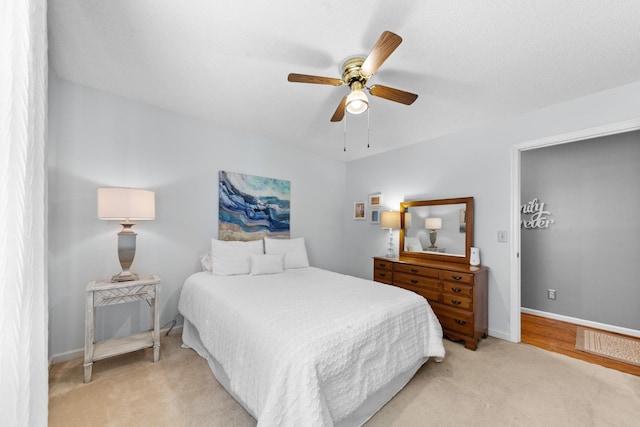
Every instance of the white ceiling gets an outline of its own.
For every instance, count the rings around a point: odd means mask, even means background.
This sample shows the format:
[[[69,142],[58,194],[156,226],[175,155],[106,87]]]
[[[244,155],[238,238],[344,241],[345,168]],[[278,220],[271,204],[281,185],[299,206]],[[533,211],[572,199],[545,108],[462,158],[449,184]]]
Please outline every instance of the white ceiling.
[[[49,52],[53,70],[63,79],[190,116],[204,119],[341,160],[348,161],[421,141],[640,80],[640,1],[626,0],[459,0],[326,0],[307,2],[300,0],[49,0]],[[348,87],[289,83],[286,76],[291,72],[340,78],[339,64],[349,55],[367,54],[385,29],[396,33],[405,39],[368,83],[381,84],[420,94],[412,107],[370,96],[370,136],[371,148],[367,148],[367,114],[347,117],[347,153],[343,152],[344,125],[329,120]]]

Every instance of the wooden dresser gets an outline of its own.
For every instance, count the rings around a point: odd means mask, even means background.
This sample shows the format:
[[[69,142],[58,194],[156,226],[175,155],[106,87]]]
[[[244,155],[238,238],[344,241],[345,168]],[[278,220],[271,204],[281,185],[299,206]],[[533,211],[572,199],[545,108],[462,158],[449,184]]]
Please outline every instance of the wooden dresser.
[[[374,280],[380,282],[400,287],[417,293],[426,298],[433,309],[442,326],[444,335],[453,341],[464,341],[465,347],[474,351],[481,338],[486,338],[488,330],[487,310],[488,292],[488,268],[484,266],[472,266],[457,263],[397,258],[374,257]]]

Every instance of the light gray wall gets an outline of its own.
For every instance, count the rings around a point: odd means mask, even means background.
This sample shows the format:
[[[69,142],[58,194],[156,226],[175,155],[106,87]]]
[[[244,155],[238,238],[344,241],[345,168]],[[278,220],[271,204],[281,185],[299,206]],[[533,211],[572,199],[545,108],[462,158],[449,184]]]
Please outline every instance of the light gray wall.
[[[511,187],[511,153],[514,145],[546,137],[621,121],[636,119],[640,116],[640,82],[631,84],[478,127],[349,163],[347,167],[347,206],[358,200],[365,200],[367,194],[378,191],[383,192],[383,202],[386,207],[398,210],[400,201],[421,198],[432,199],[471,196],[475,197],[475,245],[481,249],[481,262],[490,268],[489,279],[489,331],[491,335],[503,338],[510,338],[510,244],[497,243],[497,231],[510,229]],[[352,220],[350,215],[345,215],[345,252],[347,273],[372,279],[372,256],[384,255],[388,234],[376,226]],[[397,250],[398,233],[394,232]],[[376,137],[372,130],[372,141]]]
[[[218,195],[217,186],[219,169],[291,181],[291,237],[305,236],[311,265],[338,271],[343,271],[343,246],[341,236],[343,231],[345,164],[217,125],[179,115],[57,79],[51,71],[49,109],[49,252],[50,354],[59,355],[81,349],[84,344],[84,289],[89,281],[109,277],[120,270],[116,252],[117,234],[121,227],[117,222],[97,220],[96,189],[105,186],[123,186],[149,189],[156,192],[156,220],[139,222],[134,228],[138,234],[136,256],[132,269],[138,273],[159,275],[162,279],[161,323],[165,324],[176,316],[180,289],[187,275],[200,269],[198,255],[208,249],[211,238],[217,236]],[[148,327],[148,307],[143,302],[98,309],[98,339],[135,332]]]
[[[96,189],[101,186],[133,186],[157,191],[157,220],[137,224],[138,246],[134,270],[159,274],[163,279],[162,324],[175,317],[180,287],[188,274],[198,269],[197,255],[208,247],[208,240],[217,235],[217,172],[221,169],[292,180],[292,236],[306,236],[312,264],[362,277],[372,278],[372,256],[385,253],[388,234],[377,226],[352,219],[353,201],[366,199],[369,193],[381,191],[385,207],[396,209],[404,199],[475,196],[475,244],[481,248],[482,263],[490,267],[489,298],[489,326],[491,335],[509,339],[509,302],[510,295],[509,244],[496,243],[496,230],[509,230],[511,147],[521,142],[638,117],[640,109],[640,82],[461,132],[350,163],[346,165],[216,125],[178,115],[56,79],[52,71],[50,85],[49,124],[49,193],[50,339],[52,356],[83,348],[84,288],[89,281],[117,273],[116,236],[120,225],[96,219]],[[99,337],[127,333],[147,324],[146,307],[113,307],[117,313],[98,314]]]
[[[550,211],[554,223],[545,229],[523,229],[521,233],[522,277],[522,306],[528,308],[626,328],[640,330],[640,282],[636,276],[637,264],[640,259],[640,185],[640,131],[625,133],[537,149],[523,152],[521,160],[522,203],[536,198],[545,203],[545,210]],[[547,289],[555,289],[557,300],[547,299]],[[522,215],[524,220],[531,215]]]

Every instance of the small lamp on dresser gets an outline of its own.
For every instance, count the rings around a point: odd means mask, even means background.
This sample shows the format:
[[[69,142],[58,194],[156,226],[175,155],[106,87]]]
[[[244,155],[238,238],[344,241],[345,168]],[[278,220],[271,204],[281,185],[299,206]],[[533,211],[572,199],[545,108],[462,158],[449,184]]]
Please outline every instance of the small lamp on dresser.
[[[401,221],[400,212],[394,211],[383,211],[381,214],[380,224],[382,229],[389,229],[389,241],[387,255],[385,255],[389,258],[393,258],[395,256],[394,252],[393,243],[393,229],[400,229]]]
[[[135,220],[155,220],[155,192],[146,190],[127,188],[98,188],[98,218],[102,220],[120,220],[123,228],[118,234],[118,256],[122,270],[119,274],[113,275],[111,282],[120,282],[138,280],[138,275],[129,271],[135,255],[136,247],[136,234],[132,229]]]

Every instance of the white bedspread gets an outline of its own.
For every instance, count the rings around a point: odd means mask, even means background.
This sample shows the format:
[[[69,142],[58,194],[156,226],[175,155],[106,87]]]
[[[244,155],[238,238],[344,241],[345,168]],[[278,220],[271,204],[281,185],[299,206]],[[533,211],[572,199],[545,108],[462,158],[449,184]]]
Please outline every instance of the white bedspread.
[[[259,426],[328,426],[346,417],[370,395],[387,384],[397,375],[429,357],[444,358],[441,327],[431,308],[422,296],[391,286],[310,267],[272,275],[215,276],[205,272],[194,274],[187,279],[181,293],[179,310],[199,331],[201,341],[209,352],[222,366],[230,379],[230,387],[257,419]]]

